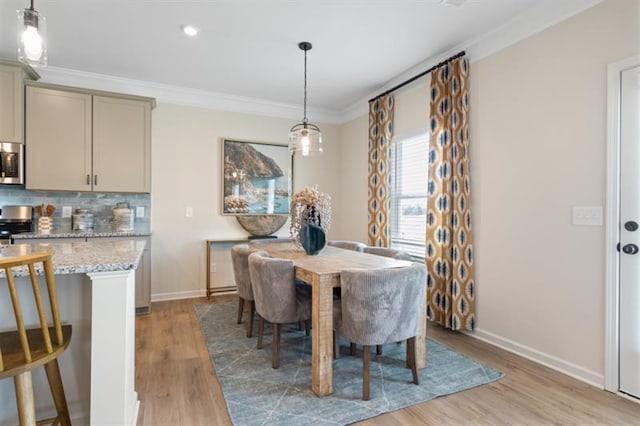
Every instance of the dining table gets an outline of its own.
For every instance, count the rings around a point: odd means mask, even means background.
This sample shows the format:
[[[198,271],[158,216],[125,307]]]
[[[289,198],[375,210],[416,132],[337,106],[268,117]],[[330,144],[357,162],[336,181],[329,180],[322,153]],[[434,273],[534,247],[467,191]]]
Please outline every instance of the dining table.
[[[319,396],[326,396],[333,393],[333,288],[340,287],[340,272],[347,269],[373,269],[402,267],[411,265],[410,261],[401,260],[339,248],[331,246],[327,246],[316,255],[309,255],[301,248],[297,246],[292,242],[282,243],[261,242],[258,247],[273,257],[294,260],[295,274],[296,278],[309,284],[312,288],[312,379],[312,391]],[[417,345],[416,361],[418,369],[426,367],[426,345],[424,344],[426,337],[426,299],[425,306],[420,311],[420,331],[418,337],[418,341],[423,343]]]

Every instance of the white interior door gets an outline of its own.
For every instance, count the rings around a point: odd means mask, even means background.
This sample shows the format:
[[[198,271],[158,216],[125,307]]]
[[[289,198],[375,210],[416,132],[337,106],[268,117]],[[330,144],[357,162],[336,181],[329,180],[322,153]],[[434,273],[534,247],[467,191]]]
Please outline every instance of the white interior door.
[[[619,331],[619,387],[621,392],[640,398],[640,197],[640,66],[621,72],[621,128],[620,139],[621,143],[620,160],[620,266],[620,287],[619,298],[620,302]]]

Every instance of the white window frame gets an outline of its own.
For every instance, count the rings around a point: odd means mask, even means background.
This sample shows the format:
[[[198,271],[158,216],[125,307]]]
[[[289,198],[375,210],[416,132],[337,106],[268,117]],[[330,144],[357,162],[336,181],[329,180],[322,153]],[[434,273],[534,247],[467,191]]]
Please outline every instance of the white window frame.
[[[399,188],[399,183],[395,176],[400,167],[402,143],[415,140],[425,140],[427,144],[427,148],[425,154],[424,162],[428,165],[428,152],[429,134],[424,132],[408,135],[401,136],[393,138],[393,143],[390,149],[391,175],[390,229],[390,239],[389,243],[390,247],[410,253],[414,260],[424,262],[424,258],[426,249],[426,231],[422,238],[422,244],[417,243],[412,239],[404,239],[399,237],[401,212],[400,211],[401,201],[409,199],[427,199],[427,177],[425,173],[425,184],[423,193],[417,193],[405,194],[398,198]],[[426,218],[427,206],[425,202],[425,227],[426,225]]]

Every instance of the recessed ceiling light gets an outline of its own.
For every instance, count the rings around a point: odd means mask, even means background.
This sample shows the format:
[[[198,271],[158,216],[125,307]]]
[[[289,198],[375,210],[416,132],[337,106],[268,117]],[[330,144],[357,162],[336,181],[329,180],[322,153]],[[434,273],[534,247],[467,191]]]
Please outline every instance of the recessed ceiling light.
[[[199,30],[199,29],[191,25],[183,25],[182,24],[181,29],[187,36],[194,37],[198,34]]]

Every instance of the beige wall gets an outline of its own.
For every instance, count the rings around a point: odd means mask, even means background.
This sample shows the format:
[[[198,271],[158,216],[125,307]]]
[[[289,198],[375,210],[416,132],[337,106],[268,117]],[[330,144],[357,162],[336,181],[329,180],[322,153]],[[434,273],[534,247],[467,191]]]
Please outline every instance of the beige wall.
[[[152,189],[152,294],[154,300],[166,298],[189,297],[203,294],[205,284],[205,240],[217,238],[241,238],[247,235],[233,217],[220,215],[221,165],[221,137],[227,137],[286,144],[288,131],[295,121],[160,103],[153,112]],[[339,132],[337,126],[321,124],[326,153],[323,157],[296,159],[294,166],[294,188],[318,184],[319,189],[332,195],[340,193],[340,171]],[[333,208],[340,212],[340,196],[334,196]],[[193,207],[193,217],[185,217],[186,206]],[[288,235],[288,223],[277,234]],[[330,229],[329,236],[336,232]]]
[[[340,195],[343,208],[339,210],[333,209],[334,222],[339,224],[337,236],[342,239],[367,242],[367,201],[368,197],[367,190],[367,170],[368,144],[367,140],[368,128],[368,116],[363,116],[341,126],[340,136],[341,142],[341,152],[340,165],[342,176],[344,180],[344,185]]]
[[[640,53],[640,3],[636,0],[610,0],[486,58],[472,63],[470,80],[471,116],[472,196],[477,292],[478,336],[512,349],[595,383],[603,383],[604,361],[604,268],[604,227],[578,227],[571,224],[572,206],[605,205],[606,118],[606,73],[608,64]],[[395,135],[410,135],[426,130],[428,88],[422,83],[396,95]],[[343,194],[343,213],[340,217],[346,237],[364,240],[366,236],[366,210],[359,195],[351,199]],[[343,125],[342,131],[345,156],[366,153],[366,116]],[[343,173],[350,176],[350,181],[366,183],[367,167],[351,161],[343,163]],[[349,191],[366,196],[366,187]]]

